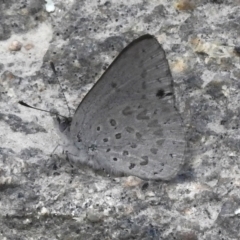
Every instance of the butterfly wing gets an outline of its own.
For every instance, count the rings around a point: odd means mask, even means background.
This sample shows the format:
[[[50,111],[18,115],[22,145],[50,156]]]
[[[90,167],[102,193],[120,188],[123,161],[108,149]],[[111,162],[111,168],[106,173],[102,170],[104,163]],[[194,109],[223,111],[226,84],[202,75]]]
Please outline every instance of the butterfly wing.
[[[183,163],[185,145],[184,132],[180,115],[174,105],[173,83],[165,53],[158,41],[152,35],[144,35],[131,43],[122,51],[99,80],[81,102],[74,115],[70,130],[70,135],[79,150],[79,155],[75,156],[80,162],[84,162],[96,169],[103,169],[112,173],[123,173],[129,175],[134,175],[146,179],[161,179],[166,180],[170,179],[176,175]],[[87,159],[81,159],[81,150],[86,153]]]

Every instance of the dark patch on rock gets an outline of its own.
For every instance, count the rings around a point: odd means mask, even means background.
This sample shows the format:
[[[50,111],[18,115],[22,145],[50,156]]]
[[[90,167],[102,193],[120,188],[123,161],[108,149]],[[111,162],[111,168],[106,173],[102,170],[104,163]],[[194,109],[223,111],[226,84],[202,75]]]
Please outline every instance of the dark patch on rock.
[[[27,134],[34,134],[38,132],[42,132],[46,133],[47,132],[43,127],[36,123],[32,122],[28,122],[24,121],[19,117],[13,114],[8,114],[8,115],[0,113],[0,121],[3,121],[9,125],[11,129],[15,132],[23,132]]]

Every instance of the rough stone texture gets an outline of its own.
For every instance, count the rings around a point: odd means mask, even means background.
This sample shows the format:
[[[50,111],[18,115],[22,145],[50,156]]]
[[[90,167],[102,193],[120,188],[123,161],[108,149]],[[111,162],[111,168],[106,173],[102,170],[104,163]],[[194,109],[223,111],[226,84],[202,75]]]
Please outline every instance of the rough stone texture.
[[[8,0],[0,3],[0,144],[0,239],[6,240],[47,239],[133,239],[200,240],[240,239],[239,155],[240,151],[239,137],[240,65],[239,56],[240,38],[240,0],[192,0],[164,0],[142,1],[138,0],[106,1],[97,1],[75,0],[71,1],[55,0],[55,12],[49,13],[45,10],[44,1],[18,1]],[[175,83],[176,99],[187,130],[186,164],[176,178],[169,182],[148,182],[132,177],[115,178],[106,176],[86,168],[76,169],[66,161],[60,147],[56,150],[53,158],[49,156],[60,141],[50,115],[22,107],[16,103],[20,100],[44,109],[56,109],[62,114],[68,115],[66,104],[53,73],[49,66],[49,61],[54,61],[69,104],[73,113],[83,97],[121,50],[134,39],[146,33],[154,34],[165,49]],[[9,47],[14,41],[20,42],[23,47],[18,51],[10,51]]]

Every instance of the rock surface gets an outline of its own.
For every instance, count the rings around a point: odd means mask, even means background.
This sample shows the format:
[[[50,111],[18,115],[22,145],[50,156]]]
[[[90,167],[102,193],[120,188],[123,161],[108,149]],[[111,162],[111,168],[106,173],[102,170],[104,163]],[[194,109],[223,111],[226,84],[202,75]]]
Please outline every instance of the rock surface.
[[[239,91],[240,67],[239,55],[240,15],[240,0],[215,1],[211,0],[188,0],[119,1],[53,0],[55,11],[48,13],[44,1],[31,0],[18,2],[10,0],[1,3],[0,10],[0,108],[0,238],[4,240],[47,239],[132,239],[200,240],[240,239],[239,155],[240,151],[239,138],[240,95]],[[49,114],[18,106],[19,99],[42,109],[57,109],[62,115],[68,115],[67,107],[58,83],[49,65],[50,60],[54,62],[68,102],[73,113],[83,97],[122,49],[134,39],[146,33],[154,34],[165,50],[173,75],[177,104],[182,115],[187,131],[186,137],[188,145],[186,150],[185,165],[176,178],[168,182],[144,181],[134,177],[113,178],[97,173],[85,167],[78,169],[71,166],[63,155],[60,146],[56,151],[54,157],[49,156],[60,141],[57,131]],[[10,51],[9,47],[13,41],[19,41],[23,47],[17,51]]]

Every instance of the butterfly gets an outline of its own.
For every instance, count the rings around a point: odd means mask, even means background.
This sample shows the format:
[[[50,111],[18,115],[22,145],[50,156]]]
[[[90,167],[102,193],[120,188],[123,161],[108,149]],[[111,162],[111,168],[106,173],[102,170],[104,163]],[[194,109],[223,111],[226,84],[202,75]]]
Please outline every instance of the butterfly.
[[[164,50],[154,36],[148,34],[142,36],[135,40],[126,47],[122,51],[92,88],[84,98],[77,108],[74,115],[71,119],[58,119],[59,128],[64,137],[65,141],[64,147],[70,161],[76,164],[85,164],[96,170],[102,170],[110,174],[123,175],[132,175],[143,179],[160,180],[168,180],[174,178],[179,171],[184,162],[185,138],[185,133],[180,114],[178,110],[175,106],[175,99],[173,87],[173,82],[167,59]]]

